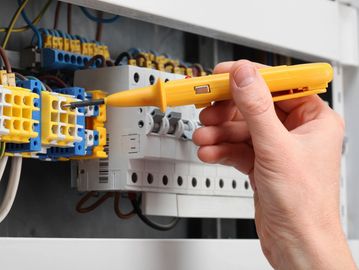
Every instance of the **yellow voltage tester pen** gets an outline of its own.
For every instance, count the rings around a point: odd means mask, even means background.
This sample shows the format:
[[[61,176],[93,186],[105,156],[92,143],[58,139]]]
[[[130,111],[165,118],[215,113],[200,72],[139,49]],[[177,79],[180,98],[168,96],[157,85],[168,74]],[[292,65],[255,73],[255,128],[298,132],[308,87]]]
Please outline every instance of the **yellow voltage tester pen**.
[[[109,95],[103,100],[94,100],[75,102],[64,105],[64,106],[73,108],[105,103],[109,106],[121,107],[154,106],[158,107],[164,112],[168,106],[171,107],[194,104],[198,108],[208,106],[214,101],[219,101],[231,99],[231,95],[229,81],[229,73],[218,74],[164,82],[159,79],[154,85],[147,87],[123,91]],[[324,63],[314,63],[310,64],[305,64],[289,66],[265,67],[258,70],[263,77],[273,97],[273,101],[278,101],[296,98],[326,92],[329,83],[333,77],[333,70],[330,64]]]

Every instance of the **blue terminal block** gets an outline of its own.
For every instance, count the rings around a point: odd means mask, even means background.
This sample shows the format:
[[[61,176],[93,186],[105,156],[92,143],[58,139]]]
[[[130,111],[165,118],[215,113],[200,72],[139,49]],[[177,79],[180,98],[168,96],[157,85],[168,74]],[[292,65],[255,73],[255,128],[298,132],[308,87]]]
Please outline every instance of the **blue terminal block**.
[[[29,143],[6,143],[6,152],[12,153],[31,152],[37,152],[41,150],[41,110],[32,112],[32,119],[39,122],[33,124],[33,130],[38,133],[38,136],[34,138],[30,138]],[[37,80],[26,80],[18,81],[17,84],[18,87],[26,88],[39,95],[39,98],[34,98],[34,106],[41,109],[41,82]]]
[[[88,61],[93,57],[79,54],[77,54],[65,51],[52,49],[48,48],[43,48],[45,49],[41,49],[41,68],[48,70],[56,70],[60,69],[71,70],[76,70],[84,68]],[[100,63],[96,62],[90,67],[96,67]]]
[[[90,106],[86,106],[85,109],[85,117],[95,117],[99,116],[99,106],[97,105],[94,105]],[[85,93],[85,100],[91,100],[92,98],[92,94],[90,93]]]

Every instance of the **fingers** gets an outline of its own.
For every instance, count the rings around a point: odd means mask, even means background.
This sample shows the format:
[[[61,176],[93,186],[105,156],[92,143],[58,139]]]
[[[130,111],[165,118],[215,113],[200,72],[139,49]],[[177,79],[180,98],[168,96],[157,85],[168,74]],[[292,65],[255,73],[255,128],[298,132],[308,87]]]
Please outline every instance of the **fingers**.
[[[310,104],[318,104],[318,102],[322,102],[322,101],[319,96],[315,95],[310,95],[312,96],[308,96],[294,99],[276,102],[276,106],[277,106],[283,111],[287,113],[289,113],[301,105],[309,103]]]
[[[285,126],[286,126],[288,130],[293,130],[302,125],[317,118],[325,111],[330,111],[328,107],[318,96],[312,96],[304,100],[298,100],[295,108],[293,104],[290,104],[291,108],[287,118],[285,122]],[[307,100],[307,102],[304,101]]]
[[[193,141],[196,145],[201,146],[218,144],[226,142],[231,143],[236,143],[243,142],[249,139],[250,137],[249,131],[246,122],[242,121],[237,122],[227,122],[222,125],[218,126],[212,126],[204,127],[197,129],[193,135]]]
[[[199,148],[198,152],[198,156],[203,162],[210,163],[218,163],[224,165],[237,167],[236,168],[244,174],[248,174],[253,169],[254,159],[254,153],[252,148],[248,144],[243,143],[235,144],[223,144],[208,146],[203,146]]]
[[[214,103],[213,105],[206,108],[201,111],[200,116],[200,120],[203,125],[208,126],[214,125],[218,125],[231,120],[238,120],[243,119],[242,115],[240,113],[232,100],[227,100],[229,101],[223,101]]]
[[[232,94],[234,102],[246,121],[250,132],[254,147],[256,148],[256,145],[266,145],[272,147],[277,147],[283,143],[283,138],[287,135],[287,131],[280,121],[276,113],[270,92],[265,82],[257,70],[254,64],[248,61],[239,61],[232,65],[230,73],[230,82]]]

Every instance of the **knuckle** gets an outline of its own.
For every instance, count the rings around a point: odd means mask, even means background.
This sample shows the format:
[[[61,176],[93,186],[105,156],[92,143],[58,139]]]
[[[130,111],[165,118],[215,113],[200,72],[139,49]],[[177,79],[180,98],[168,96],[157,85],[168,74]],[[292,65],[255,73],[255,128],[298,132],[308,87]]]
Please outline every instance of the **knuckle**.
[[[258,95],[254,96],[249,94],[245,101],[243,105],[245,105],[244,109],[246,110],[247,114],[254,115],[260,115],[269,110],[269,109],[272,105],[272,101],[268,99],[265,95]]]
[[[253,63],[252,62],[248,60],[242,59],[237,61],[232,65],[231,72],[233,75],[239,68],[243,68],[245,66],[253,66]]]

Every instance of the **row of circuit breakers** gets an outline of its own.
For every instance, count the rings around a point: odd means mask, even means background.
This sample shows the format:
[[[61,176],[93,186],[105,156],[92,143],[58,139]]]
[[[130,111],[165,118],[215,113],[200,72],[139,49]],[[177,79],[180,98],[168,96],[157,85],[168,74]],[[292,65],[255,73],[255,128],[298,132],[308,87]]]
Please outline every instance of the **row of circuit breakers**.
[[[144,191],[144,213],[152,215],[161,215],[191,217],[217,217],[240,218],[253,218],[253,193],[249,184],[248,177],[232,167],[202,163],[197,156],[197,148],[191,140],[194,130],[200,126],[199,117],[200,110],[196,109],[194,105],[169,108],[164,114],[154,107],[114,108],[107,108],[107,120],[106,124],[107,134],[106,150],[109,158],[101,159],[79,160],[73,182],[80,191],[102,190]],[[128,65],[82,70],[75,72],[75,85],[88,89],[100,89],[110,94],[118,91],[147,86],[156,82],[159,78],[164,81],[179,79],[184,79],[184,75],[168,73],[152,69]]]
[[[104,105],[73,109],[62,107],[67,102],[103,98],[105,94],[130,89],[147,86],[156,82],[159,77],[164,81],[182,79],[184,75],[169,73],[153,69],[128,65],[115,66],[75,71],[74,87],[55,89],[51,92],[42,90],[40,81],[31,79],[17,82],[15,87],[12,77],[4,71],[1,75],[0,102],[1,113],[0,132],[1,140],[6,143],[6,155],[30,157],[46,160],[72,160],[72,183],[79,191],[143,191],[144,213],[152,215],[195,217],[212,217],[249,218],[253,217],[252,193],[247,177],[233,168],[225,166],[204,164],[197,157],[197,148],[191,140],[193,131],[200,126],[198,115],[199,111],[193,106],[170,108],[163,114],[155,107],[108,108]]]

